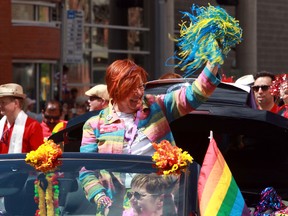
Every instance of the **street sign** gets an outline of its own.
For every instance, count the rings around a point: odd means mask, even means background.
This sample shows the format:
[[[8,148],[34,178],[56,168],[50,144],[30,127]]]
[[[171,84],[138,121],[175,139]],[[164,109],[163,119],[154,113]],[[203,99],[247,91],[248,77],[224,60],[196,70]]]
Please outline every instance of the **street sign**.
[[[64,25],[63,27],[64,29],[63,54],[63,60],[64,64],[69,64],[69,63],[73,64],[78,64],[83,62],[83,44],[84,22],[84,12],[81,10],[67,10]]]

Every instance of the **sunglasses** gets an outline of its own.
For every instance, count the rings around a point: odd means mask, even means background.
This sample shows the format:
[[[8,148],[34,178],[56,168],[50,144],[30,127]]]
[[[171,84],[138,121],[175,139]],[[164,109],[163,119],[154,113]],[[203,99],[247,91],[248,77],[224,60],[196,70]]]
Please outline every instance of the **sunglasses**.
[[[262,91],[266,91],[271,87],[268,85],[262,85],[260,86],[252,86],[253,91],[254,91],[258,92],[261,87]]]
[[[147,195],[157,196],[160,194],[142,194],[138,192],[127,192],[127,196],[129,200],[134,196],[135,199],[140,200],[141,198],[146,196]]]
[[[97,96],[91,96],[90,98],[89,96],[89,101],[100,100],[102,100],[102,98]]]
[[[60,116],[54,116],[44,115],[44,119],[45,118],[48,120],[52,120],[56,121],[60,120]]]

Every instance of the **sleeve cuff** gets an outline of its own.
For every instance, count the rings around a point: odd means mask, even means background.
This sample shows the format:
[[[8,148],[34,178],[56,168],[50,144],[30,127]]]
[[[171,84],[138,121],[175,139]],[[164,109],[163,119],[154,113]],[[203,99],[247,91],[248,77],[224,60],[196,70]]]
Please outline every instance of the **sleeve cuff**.
[[[215,86],[219,85],[220,81],[221,83],[221,78],[218,72],[216,76],[206,67],[204,69],[204,73],[207,78],[211,81],[211,83],[215,85]]]

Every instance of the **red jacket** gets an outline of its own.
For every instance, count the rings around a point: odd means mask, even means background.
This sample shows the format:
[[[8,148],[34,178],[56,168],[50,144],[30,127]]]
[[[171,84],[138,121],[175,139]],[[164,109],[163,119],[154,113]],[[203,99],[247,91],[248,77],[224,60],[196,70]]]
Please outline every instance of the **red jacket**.
[[[29,117],[28,117],[25,124],[25,128],[23,136],[22,149],[22,153],[26,153],[31,151],[32,150],[36,150],[40,145],[44,143],[43,138],[43,134],[42,129],[40,123],[33,119]],[[9,143],[8,145],[4,143],[0,142],[0,154],[7,154],[9,149]],[[9,131],[9,142],[11,137],[13,129]],[[4,129],[5,131],[5,126]]]

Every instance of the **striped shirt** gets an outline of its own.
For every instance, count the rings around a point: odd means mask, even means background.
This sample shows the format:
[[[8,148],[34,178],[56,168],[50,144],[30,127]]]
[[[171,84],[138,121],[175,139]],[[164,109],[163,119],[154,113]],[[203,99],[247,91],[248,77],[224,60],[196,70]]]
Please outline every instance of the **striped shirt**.
[[[170,128],[169,123],[191,112],[207,100],[220,82],[219,78],[212,74],[206,66],[197,79],[190,85],[169,93],[155,96],[153,95],[146,95],[143,100],[143,107],[138,125],[138,133],[142,134],[148,138],[150,142],[147,144],[155,142],[158,143],[163,140],[168,140],[171,144],[175,145],[175,141]],[[87,152],[110,153],[123,154],[124,142],[125,124],[113,110],[111,104],[107,108],[103,110],[97,115],[87,120],[83,127],[83,134],[80,152]],[[110,183],[105,183],[106,187],[100,182],[103,181],[103,176],[108,177],[107,172],[103,173],[104,171],[98,172],[87,170],[84,167],[80,172],[79,178],[85,191],[87,197],[90,201],[98,194],[103,192],[111,198],[113,198],[113,179],[121,181],[121,179],[117,178],[105,179]],[[122,181],[121,185],[125,185]],[[100,179],[98,175],[102,176]],[[116,173],[112,175],[117,175]]]
[[[170,128],[169,123],[176,119],[189,113],[196,109],[199,106],[212,94],[216,87],[221,81],[216,77],[215,77],[206,67],[192,85],[180,89],[167,94],[153,96],[155,95],[146,95],[143,100],[143,108],[140,116],[140,120],[138,126],[138,130],[145,135],[149,139],[151,143],[156,142],[158,143],[163,140],[168,140],[171,144],[175,145],[175,141]],[[125,127],[124,123],[120,119],[118,115],[113,111],[111,103],[107,108],[103,110],[97,115],[87,120],[83,127],[83,134],[80,152],[88,152],[113,153],[122,154],[123,150]]]

